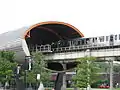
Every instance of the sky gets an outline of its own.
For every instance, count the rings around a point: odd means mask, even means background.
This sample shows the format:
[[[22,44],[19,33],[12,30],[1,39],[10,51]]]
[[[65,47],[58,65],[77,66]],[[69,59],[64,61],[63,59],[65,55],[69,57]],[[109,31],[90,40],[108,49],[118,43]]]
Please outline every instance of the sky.
[[[85,36],[86,37],[100,36],[105,35],[116,34],[120,34],[120,0],[0,0],[0,34],[4,32],[13,31],[11,30],[16,30],[23,27],[28,26],[34,25],[34,24],[46,21],[59,21],[68,23],[74,26],[80,30]]]

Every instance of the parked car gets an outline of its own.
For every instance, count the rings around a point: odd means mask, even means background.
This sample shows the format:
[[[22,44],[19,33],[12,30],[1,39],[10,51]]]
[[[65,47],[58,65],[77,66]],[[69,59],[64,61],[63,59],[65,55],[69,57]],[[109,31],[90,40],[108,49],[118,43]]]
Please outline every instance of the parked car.
[[[110,86],[106,84],[101,84],[103,85],[98,86],[98,88],[110,88]]]

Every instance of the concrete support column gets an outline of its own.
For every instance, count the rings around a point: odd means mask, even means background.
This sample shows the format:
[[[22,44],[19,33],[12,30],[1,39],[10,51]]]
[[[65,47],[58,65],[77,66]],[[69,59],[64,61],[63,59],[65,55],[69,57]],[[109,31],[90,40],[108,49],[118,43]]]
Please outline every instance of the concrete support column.
[[[113,90],[113,60],[110,60],[110,90]]]
[[[63,81],[62,78],[63,80],[63,73],[58,73],[57,78],[55,84],[55,90],[61,90],[61,88],[63,84],[62,85]]]
[[[66,72],[64,72],[63,75],[63,83],[61,89],[62,90],[66,90]],[[66,64],[64,62],[62,65],[64,70],[66,70]]]

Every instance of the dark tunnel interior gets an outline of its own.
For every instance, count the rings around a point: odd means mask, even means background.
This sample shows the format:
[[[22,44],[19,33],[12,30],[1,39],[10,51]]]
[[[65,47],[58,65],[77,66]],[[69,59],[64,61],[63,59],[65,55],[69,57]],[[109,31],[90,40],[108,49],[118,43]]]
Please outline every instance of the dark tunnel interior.
[[[31,50],[30,50],[30,46],[35,47],[37,45],[44,45],[48,44],[52,45],[51,44],[60,40],[68,40],[80,37],[83,37],[83,34],[78,30],[74,27],[66,24],[58,23],[54,22],[56,23],[50,23],[37,25],[37,26],[31,29],[26,33],[25,38],[26,41],[30,51],[33,51]],[[53,70],[57,70],[59,71],[63,70],[63,68],[61,64],[57,62],[55,63],[51,62],[53,63],[48,63],[48,68]],[[69,69],[74,67],[77,65],[74,63],[68,63],[67,65],[67,69]]]
[[[48,67],[46,67],[52,70],[59,71],[63,71],[64,70],[62,64],[57,62],[50,62],[49,64],[48,62]],[[68,70],[72,68],[76,67],[77,63],[75,62],[68,62],[70,63],[66,63],[66,70]]]
[[[36,44],[40,45],[51,44],[53,42],[55,42],[61,40],[67,40],[79,37],[81,37],[79,33],[72,28],[65,25],[59,24],[44,24],[46,25],[41,25],[34,28],[28,32],[30,35],[30,37],[26,37],[26,40],[28,45],[30,44],[34,45]]]

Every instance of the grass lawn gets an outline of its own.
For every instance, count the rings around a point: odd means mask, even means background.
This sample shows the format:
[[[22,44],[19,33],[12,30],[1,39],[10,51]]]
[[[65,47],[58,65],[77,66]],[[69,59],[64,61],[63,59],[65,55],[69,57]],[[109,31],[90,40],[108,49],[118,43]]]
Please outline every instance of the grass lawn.
[[[91,90],[110,90],[108,89],[103,89],[94,88],[94,89]],[[72,88],[68,88],[65,90],[75,90]],[[120,88],[116,89],[113,90],[120,90]]]
[[[108,90],[110,89],[105,89],[94,88],[94,89],[91,90]],[[68,88],[65,90],[74,90],[74,88]],[[120,88],[116,89],[113,90],[120,90]],[[53,90],[51,89],[44,89],[47,90]]]
[[[114,90],[120,90],[120,88],[116,89]]]
[[[75,90],[72,88],[67,88],[67,90]]]

